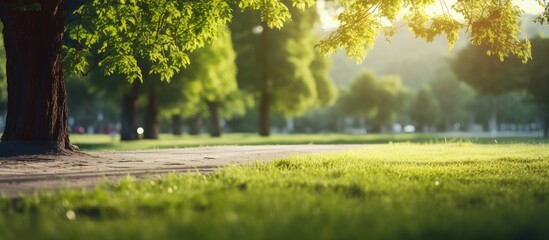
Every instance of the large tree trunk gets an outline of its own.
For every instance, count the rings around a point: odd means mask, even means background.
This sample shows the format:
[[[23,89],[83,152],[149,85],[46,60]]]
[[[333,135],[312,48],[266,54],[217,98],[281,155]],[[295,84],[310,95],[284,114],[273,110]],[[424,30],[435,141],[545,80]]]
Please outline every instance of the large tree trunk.
[[[132,85],[131,91],[123,96],[122,100],[121,123],[121,140],[124,141],[138,140],[137,127],[137,109],[138,99],[140,84],[137,80]]]
[[[222,135],[221,122],[219,110],[219,102],[211,101],[206,101],[206,105],[207,105],[209,110],[212,127],[212,129],[210,135],[213,137],[219,137]]]
[[[182,119],[181,115],[179,114],[173,114],[172,117],[172,133],[177,136],[181,136],[183,134]]]
[[[270,135],[270,115],[269,117],[271,94],[266,91],[262,91],[261,94],[260,102],[259,107],[259,115],[260,121],[259,132],[260,136],[265,136],[265,137]]]
[[[157,103],[155,88],[151,87],[149,92],[147,109],[146,111],[145,120],[144,139],[158,139],[159,137],[159,132],[160,130],[158,116],[158,101]]]
[[[40,10],[21,9],[23,2],[16,0],[1,0],[0,5],[0,17],[4,26],[3,32],[7,61],[6,65],[8,90],[8,100],[6,126],[1,139],[0,155],[4,156],[11,155],[53,153],[70,153],[78,149],[70,143],[67,125],[67,99],[61,59],[61,50],[64,27],[64,0],[36,0],[40,5]]]

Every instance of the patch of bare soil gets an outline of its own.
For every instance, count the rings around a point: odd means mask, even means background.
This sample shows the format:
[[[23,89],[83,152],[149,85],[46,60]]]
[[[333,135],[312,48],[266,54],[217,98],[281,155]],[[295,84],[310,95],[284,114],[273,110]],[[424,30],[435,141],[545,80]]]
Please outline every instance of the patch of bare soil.
[[[140,151],[79,153],[67,155],[31,155],[0,158],[0,194],[5,194],[9,196],[14,196],[31,193],[37,190],[54,190],[69,187],[91,187],[100,182],[107,180],[116,180],[127,175],[133,176],[139,179],[172,172],[185,173],[210,173],[223,166],[238,164],[247,164],[257,162],[264,162],[297,154],[347,150],[358,147],[356,145],[277,145],[273,146],[230,146]]]

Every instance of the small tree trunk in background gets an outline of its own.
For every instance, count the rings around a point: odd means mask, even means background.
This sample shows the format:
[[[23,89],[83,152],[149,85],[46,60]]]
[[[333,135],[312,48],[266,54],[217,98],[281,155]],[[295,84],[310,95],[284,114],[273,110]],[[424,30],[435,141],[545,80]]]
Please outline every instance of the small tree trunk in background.
[[[543,121],[542,125],[543,131],[543,138],[549,138],[549,101],[546,101],[544,105]]]
[[[263,85],[260,98],[259,109],[259,135],[265,137],[270,136],[270,118],[269,114],[271,101],[271,96],[268,90],[269,86],[269,73],[271,70],[271,65],[268,58],[269,54],[270,46],[269,42],[270,38],[270,31],[266,24],[262,22],[263,30],[259,37],[259,41],[257,47],[257,59],[259,64],[260,78],[259,80],[261,81]]]
[[[490,135],[493,137],[496,137],[497,135],[498,128],[497,119],[497,101],[496,97],[492,97],[492,106],[489,124]]]
[[[338,116],[331,116],[330,114],[329,118],[328,127],[329,131],[333,133],[338,132]]]
[[[264,136],[265,137],[270,135],[270,115],[269,117],[271,94],[264,90],[261,94],[260,102],[259,107],[259,118],[260,122],[259,131],[260,136]]]
[[[490,119],[489,119],[485,121],[481,121],[483,122],[481,123],[483,131],[489,133],[490,131]]]
[[[454,127],[449,119],[447,119],[443,121],[444,123],[444,130],[445,132],[454,131]]]
[[[442,132],[448,132],[452,130],[453,130],[450,123],[450,120],[443,116],[441,121],[440,122],[437,126],[437,130],[438,129]]]
[[[373,124],[372,128],[372,132],[377,133],[381,133],[383,128],[382,124],[374,123],[376,124]]]
[[[122,99],[121,120],[121,130],[120,132],[122,141],[129,141],[138,139],[137,128],[137,113],[138,96],[139,92],[140,84],[139,82],[135,81],[132,85],[130,92],[125,94]]]
[[[202,114],[197,114],[194,118],[194,120],[192,126],[190,130],[190,135],[199,135],[201,132],[202,127],[203,123],[203,117],[200,115]]]
[[[427,125],[428,124],[422,123],[421,122],[417,124],[417,128],[418,127],[416,130],[416,132],[428,132]]]
[[[156,97],[156,91],[152,86],[149,91],[148,99],[148,103],[146,111],[145,120],[144,135],[144,139],[158,139],[160,130],[158,115],[159,110],[158,109],[158,103]]]
[[[211,101],[206,101],[206,105],[207,105],[209,110],[212,127],[211,134],[212,137],[219,137],[222,135],[221,122],[219,111],[219,102]]]
[[[8,100],[5,130],[1,138],[0,155],[5,156],[10,156],[26,154],[57,153],[70,153],[78,149],[70,143],[67,125],[68,111],[65,84],[62,68],[61,48],[64,29],[64,0],[39,0],[33,1],[40,4],[40,10],[23,10],[15,7],[19,4],[27,3],[16,0],[1,0],[0,5],[0,17],[4,25],[3,34],[7,60],[6,64]]]
[[[173,114],[172,117],[172,129],[173,134],[177,136],[181,136],[183,132],[182,123],[182,119],[181,115],[177,114]]]
[[[542,116],[542,120],[543,138],[549,138],[549,81],[545,80],[547,81],[543,81],[544,97],[542,97],[542,104],[541,108],[542,108],[541,112]]]

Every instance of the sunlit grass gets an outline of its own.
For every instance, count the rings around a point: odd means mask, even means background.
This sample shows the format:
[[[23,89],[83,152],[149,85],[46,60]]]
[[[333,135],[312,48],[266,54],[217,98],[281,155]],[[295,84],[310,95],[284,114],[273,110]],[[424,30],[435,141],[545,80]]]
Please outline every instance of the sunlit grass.
[[[392,144],[364,146],[359,149],[345,152],[293,156],[266,164],[230,167],[210,175],[175,175],[143,181],[128,179],[116,184],[107,183],[89,191],[69,190],[58,193],[42,193],[16,200],[7,199],[0,201],[0,239],[381,239],[549,239],[549,147],[545,145],[480,145],[468,143],[447,144]]]
[[[269,137],[261,137],[256,134],[226,134],[220,138],[213,138],[208,135],[191,136],[187,135],[181,136],[176,136],[168,134],[161,134],[159,140],[144,140],[124,142],[119,141],[119,136],[101,135],[75,135],[71,135],[71,140],[84,151],[111,150],[163,149],[164,148],[178,148],[202,146],[231,145],[257,145],[280,144],[373,144],[406,142],[417,143],[461,143],[465,142],[487,144],[493,144],[528,143],[532,144],[541,143],[549,143],[549,140],[545,139],[532,137],[528,138],[524,137],[500,137],[496,138],[488,137],[477,137],[447,136],[444,134],[371,134],[361,135],[339,134],[285,134],[273,135]]]

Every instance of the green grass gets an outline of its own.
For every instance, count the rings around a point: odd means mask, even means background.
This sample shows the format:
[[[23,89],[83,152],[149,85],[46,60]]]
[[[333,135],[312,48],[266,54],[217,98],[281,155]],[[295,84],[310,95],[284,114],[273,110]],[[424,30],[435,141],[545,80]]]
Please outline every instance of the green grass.
[[[231,167],[209,175],[175,175],[143,181],[135,181],[129,178],[115,184],[106,183],[92,190],[67,190],[57,193],[39,193],[16,200],[4,199],[0,201],[0,239],[316,239],[549,239],[549,146],[542,144],[533,145],[519,144],[497,145],[462,143],[446,144],[392,144],[364,146],[359,149],[346,152],[295,156],[264,164]]]
[[[231,145],[257,145],[280,144],[373,144],[396,143],[408,142],[413,143],[454,143],[467,142],[483,144],[492,144],[496,143],[501,144],[526,143],[534,144],[541,143],[549,143],[549,139],[517,137],[500,137],[496,138],[486,137],[466,137],[446,136],[443,134],[377,134],[357,135],[335,134],[301,134],[273,135],[269,137],[260,137],[256,134],[226,134],[220,138],[212,138],[207,135],[193,136],[186,135],[181,137],[165,134],[161,135],[159,140],[145,140],[125,142],[120,142],[117,137],[114,138],[108,135],[77,135],[75,134],[70,136],[74,144],[78,145],[83,151],[120,150],[155,149],[172,148],[178,148],[202,146]]]

